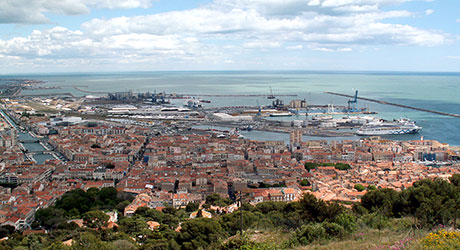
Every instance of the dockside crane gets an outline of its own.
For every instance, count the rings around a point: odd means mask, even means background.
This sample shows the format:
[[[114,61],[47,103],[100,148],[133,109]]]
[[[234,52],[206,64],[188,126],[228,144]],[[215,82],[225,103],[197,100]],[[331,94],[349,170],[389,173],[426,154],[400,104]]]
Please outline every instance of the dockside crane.
[[[353,99],[348,100],[348,112],[357,112],[357,104],[358,94],[358,90],[356,90]]]
[[[261,111],[261,107],[258,100],[256,100],[258,108],[258,111],[257,116],[261,116],[262,112]]]

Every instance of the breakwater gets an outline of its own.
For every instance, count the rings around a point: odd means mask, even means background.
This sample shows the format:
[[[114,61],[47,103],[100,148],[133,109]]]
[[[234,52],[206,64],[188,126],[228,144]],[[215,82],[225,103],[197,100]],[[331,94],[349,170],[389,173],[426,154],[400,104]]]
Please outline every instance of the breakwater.
[[[433,110],[422,108],[401,104],[379,100],[361,97],[358,97],[358,99],[366,101],[373,102],[385,105],[388,105],[410,109],[425,112],[432,113],[440,115],[453,117],[460,118],[460,115],[458,114],[449,113],[440,111]],[[333,95],[351,98],[355,97],[351,95],[350,95],[333,92],[325,92],[325,93]]]

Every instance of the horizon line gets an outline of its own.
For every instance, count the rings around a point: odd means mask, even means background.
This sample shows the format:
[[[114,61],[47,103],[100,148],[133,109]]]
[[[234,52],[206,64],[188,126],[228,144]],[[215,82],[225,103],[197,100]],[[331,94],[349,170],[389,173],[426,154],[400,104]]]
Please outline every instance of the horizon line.
[[[460,71],[415,71],[382,70],[310,70],[286,69],[280,70],[269,69],[265,70],[151,70],[129,71],[74,71],[58,72],[54,71],[50,72],[37,72],[15,73],[0,73],[0,76],[4,76],[39,75],[60,75],[93,74],[115,74],[138,73],[168,73],[178,72],[185,73],[208,72],[300,72],[323,73],[388,73],[411,74],[460,74]]]

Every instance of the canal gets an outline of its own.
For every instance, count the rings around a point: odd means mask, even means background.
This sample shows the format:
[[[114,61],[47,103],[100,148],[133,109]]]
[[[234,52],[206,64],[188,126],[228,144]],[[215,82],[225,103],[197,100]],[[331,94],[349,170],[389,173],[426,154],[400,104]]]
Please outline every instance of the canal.
[[[43,152],[47,150],[38,142],[29,142],[25,143],[22,143],[25,148],[30,152],[34,152],[35,153],[33,157],[35,161],[39,164],[43,164],[46,160],[55,158],[52,155],[43,153]],[[16,123],[7,115],[5,113],[2,109],[0,112],[4,118],[8,120],[8,121],[18,132],[18,141],[30,141],[37,140],[37,138],[35,138],[27,132],[19,132],[22,131],[18,128]]]
[[[39,164],[43,164],[46,160],[55,158],[50,154],[45,154],[40,152],[43,152],[47,150],[38,142],[25,142],[27,143],[22,143],[25,148],[30,152],[35,152],[34,156],[33,157],[35,161]],[[20,132],[18,134],[18,140],[32,140],[36,139],[28,133]]]

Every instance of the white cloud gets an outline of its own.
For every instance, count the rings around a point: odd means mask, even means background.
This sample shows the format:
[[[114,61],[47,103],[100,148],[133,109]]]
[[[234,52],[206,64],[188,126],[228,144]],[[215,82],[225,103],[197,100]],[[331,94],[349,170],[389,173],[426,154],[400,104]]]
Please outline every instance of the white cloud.
[[[50,13],[62,15],[77,15],[89,13],[91,7],[100,8],[108,8],[112,9],[119,8],[147,8],[151,6],[152,0],[125,0],[121,1],[117,0],[2,0],[0,3],[0,23],[24,23],[33,24],[48,23],[51,21],[46,17],[46,13]]]
[[[386,6],[402,4],[406,2],[415,1],[413,0],[216,0],[215,5],[221,8],[227,8],[234,9],[232,8],[245,9],[253,9],[265,15],[297,15],[303,13],[313,12],[320,13],[349,12],[357,12],[376,11]]]
[[[460,19],[457,19],[456,22],[459,23],[460,23]]]
[[[287,46],[286,49],[291,50],[299,50],[303,49],[303,46],[301,45],[296,45],[292,46]]]
[[[256,45],[262,41],[270,41],[269,48],[275,45],[279,47],[286,42],[317,42],[329,44],[390,44],[431,46],[444,43],[446,39],[444,34],[420,29],[405,25],[381,23],[381,20],[392,18],[408,17],[413,15],[407,11],[399,11],[356,13],[348,15],[302,14],[291,17],[265,16],[253,9],[244,10],[240,9],[225,10],[210,8],[200,8],[191,10],[171,12],[145,16],[112,18],[107,20],[99,19],[94,19],[82,25],[83,29],[89,34],[96,37],[103,37],[112,35],[145,33],[155,35],[167,35],[178,34],[199,36],[204,39],[208,38],[233,40],[237,42],[242,41],[245,47],[268,47]]]
[[[430,9],[427,9],[425,12],[426,15],[430,15],[434,13],[434,10]]]
[[[351,52],[352,50],[352,48],[335,48],[319,47],[313,47],[312,49],[316,51],[331,52]]]
[[[81,62],[86,65],[113,64],[140,64],[172,62],[190,64],[190,62],[216,64],[228,61],[237,65],[244,56],[255,55],[260,51],[276,48],[280,50],[296,50],[307,49],[331,52],[348,52],[360,46],[368,48],[372,46],[383,45],[436,46],[449,42],[449,35],[441,32],[423,29],[403,24],[387,23],[387,19],[411,17],[416,15],[405,10],[385,11],[382,6],[407,2],[408,0],[234,0],[217,0],[213,3],[194,9],[139,16],[104,19],[98,18],[83,23],[80,30],[72,30],[62,27],[39,31],[35,30],[29,36],[0,40],[0,64],[12,61],[28,64],[53,64],[73,65]],[[38,0],[34,3],[41,8],[35,12],[36,16],[21,22],[46,21],[46,17],[40,14],[47,12],[74,14],[87,11],[89,5],[101,8],[142,8],[150,6],[151,0],[116,1],[112,0],[64,0],[70,4],[59,5],[59,0],[47,1],[47,6]]]
[[[114,9],[119,8],[123,9],[136,8],[148,8],[152,6],[151,2],[153,1],[151,0],[82,0],[84,3],[90,6],[94,6],[98,8],[105,8]]]
[[[244,49],[245,48],[258,49],[279,48],[281,46],[280,42],[264,41],[250,41],[252,42],[247,42],[243,44]]]

